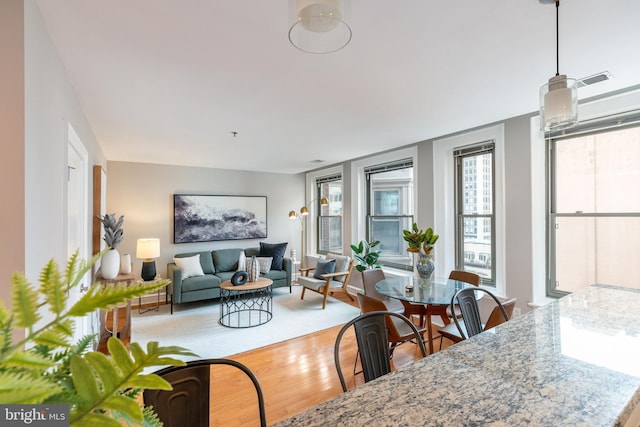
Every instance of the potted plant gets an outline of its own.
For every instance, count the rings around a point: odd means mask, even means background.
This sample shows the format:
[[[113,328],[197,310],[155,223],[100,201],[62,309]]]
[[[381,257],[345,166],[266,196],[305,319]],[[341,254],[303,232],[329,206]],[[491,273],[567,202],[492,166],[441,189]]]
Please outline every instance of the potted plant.
[[[418,253],[418,258],[416,261],[416,269],[421,278],[430,279],[435,269],[435,265],[433,259],[433,252],[434,246],[440,236],[435,234],[431,226],[424,231],[418,227],[416,223],[413,223],[411,230],[403,230],[403,238],[408,244],[407,252]]]
[[[403,230],[403,239],[407,242],[408,246],[407,251],[415,253],[419,252],[421,247],[424,240],[424,231],[418,228],[417,224],[414,222],[411,229],[407,230]]]
[[[78,285],[102,253],[93,258],[91,262],[79,261],[77,252],[70,258],[64,271],[52,260],[42,270],[37,288],[20,273],[14,274],[11,281],[11,311],[0,301],[0,401],[4,404],[68,404],[70,426],[96,425],[117,427],[134,423],[147,426],[162,425],[151,408],[144,407],[139,398],[143,389],[171,389],[170,384],[156,374],[143,374],[144,368],[169,365],[182,366],[184,362],[171,356],[197,356],[191,352],[178,346],[160,347],[157,342],[149,342],[145,351],[138,343],[129,343],[129,349],[117,338],[111,337],[107,343],[110,355],[91,351],[85,352],[95,337],[88,335],[75,344],[70,343],[73,333],[73,318],[82,317],[99,309],[110,309],[118,304],[165,286],[168,280],[136,286],[95,284],[74,303],[69,302],[68,290]],[[54,314],[54,320],[39,326],[40,316],[39,311],[45,307]],[[24,339],[13,342],[14,330],[26,330]]]
[[[103,239],[110,250],[105,253],[101,261],[101,274],[104,279],[114,279],[118,275],[120,268],[120,255],[116,248],[122,242],[123,236],[123,228],[122,228],[124,217],[121,215],[117,221],[114,214],[105,214],[104,216],[99,218],[104,228],[104,235]]]
[[[358,263],[355,268],[361,273],[367,269],[380,268],[380,265],[377,263],[380,255],[380,250],[373,249],[380,244],[380,241],[376,240],[368,242],[364,240],[361,240],[358,245],[352,244],[350,246],[354,254],[354,258]]]

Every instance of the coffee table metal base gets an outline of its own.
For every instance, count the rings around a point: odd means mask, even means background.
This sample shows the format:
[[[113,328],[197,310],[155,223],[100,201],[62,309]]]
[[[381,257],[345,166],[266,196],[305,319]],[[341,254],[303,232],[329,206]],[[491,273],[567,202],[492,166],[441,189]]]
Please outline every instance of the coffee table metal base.
[[[268,285],[257,289],[245,290],[227,289],[221,288],[221,309],[220,324],[227,327],[238,328],[245,328],[258,326],[269,322],[272,318],[272,286]]]

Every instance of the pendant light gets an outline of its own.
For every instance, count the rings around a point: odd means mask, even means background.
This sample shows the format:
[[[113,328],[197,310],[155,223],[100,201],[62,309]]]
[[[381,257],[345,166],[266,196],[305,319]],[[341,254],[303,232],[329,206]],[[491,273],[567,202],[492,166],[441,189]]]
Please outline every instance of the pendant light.
[[[330,53],[340,50],[348,44],[351,39],[352,33],[350,27],[344,22],[344,13],[343,0],[295,0],[295,20],[289,31],[289,39],[293,46],[305,52],[317,54]]]
[[[577,83],[575,79],[567,78],[567,76],[559,73],[559,0],[538,0],[543,4],[555,3],[556,11],[556,75],[549,79],[549,82],[540,88],[540,103],[541,131],[555,131],[570,128],[578,124],[578,112]]]

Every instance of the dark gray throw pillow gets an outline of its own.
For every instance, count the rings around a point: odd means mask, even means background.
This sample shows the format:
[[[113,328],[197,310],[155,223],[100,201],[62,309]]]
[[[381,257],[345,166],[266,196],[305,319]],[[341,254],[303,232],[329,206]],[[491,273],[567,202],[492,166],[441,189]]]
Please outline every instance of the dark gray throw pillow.
[[[283,266],[283,259],[286,251],[287,243],[283,243],[273,244],[261,242],[260,243],[259,257],[273,257],[271,267],[272,270],[282,270]]]
[[[325,274],[335,273],[336,264],[335,259],[327,260],[320,257],[317,262],[316,268],[314,274],[314,278],[323,280],[325,278],[321,277],[324,273]]]

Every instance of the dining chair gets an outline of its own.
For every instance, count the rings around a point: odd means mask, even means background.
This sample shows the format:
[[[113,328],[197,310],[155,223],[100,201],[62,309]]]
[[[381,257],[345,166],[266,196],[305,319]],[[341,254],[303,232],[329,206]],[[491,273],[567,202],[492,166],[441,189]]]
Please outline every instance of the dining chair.
[[[414,339],[413,328],[408,327],[403,321],[395,318],[389,318],[387,321],[389,352],[389,356],[392,357],[394,349],[399,345]],[[356,294],[358,302],[363,313],[378,311],[390,311],[384,302],[361,293]],[[421,336],[420,342],[424,343],[424,339],[423,336],[427,329],[421,326],[416,328]],[[408,319],[410,323],[413,323],[406,316],[402,316]]]
[[[156,390],[146,389],[143,393],[143,400],[145,405],[152,406],[165,427],[197,426],[206,427],[210,426],[210,374],[212,365],[225,365],[235,367],[244,373],[251,381],[256,391],[260,422],[260,426],[267,426],[264,397],[260,384],[254,373],[244,364],[230,359],[219,358],[190,361],[184,366],[172,366],[154,372],[171,384],[173,390]]]
[[[470,272],[462,270],[452,270],[449,275],[449,279],[463,282],[474,286],[479,287],[481,282],[481,277],[477,274]],[[449,305],[444,308],[446,308],[446,313],[447,317],[451,319],[455,316],[460,317],[460,312],[457,306],[453,307],[453,308]]]
[[[425,330],[420,330],[407,318],[399,313],[382,310],[366,312],[347,322],[340,330],[337,336],[334,348],[334,358],[337,371],[343,391],[348,391],[348,389],[340,361],[340,348],[344,334],[353,326],[355,332],[358,351],[361,362],[364,381],[368,382],[392,371],[390,362],[391,352],[390,343],[394,340],[398,340],[392,344],[398,345],[401,336],[403,343],[412,339],[419,345],[422,356],[426,357],[427,353],[422,336]],[[370,299],[372,301],[381,302],[361,294],[357,294],[358,300]]]
[[[343,292],[351,301],[355,301],[348,291],[348,286],[354,262],[351,257],[329,253],[324,257],[328,260],[335,259],[335,272],[308,276],[315,269],[314,267],[308,268],[301,268],[299,271],[298,284],[302,286],[301,299],[304,299],[305,291],[309,290],[323,295],[323,300],[322,309],[325,309],[327,301],[328,295],[337,292]]]
[[[460,290],[452,297],[451,304],[452,307],[457,304],[461,313],[461,317],[464,322],[464,330],[462,327],[462,322],[458,320],[457,316],[452,317],[461,337],[465,339],[476,335],[482,332],[484,328],[481,318],[476,295],[478,292],[487,294],[492,298],[500,312],[504,321],[508,321],[509,317],[503,305],[495,295],[487,290],[479,287],[477,288],[465,288]]]
[[[408,316],[403,305],[399,300],[390,298],[381,294],[375,289],[375,285],[382,280],[386,278],[382,269],[368,269],[361,273],[362,277],[363,289],[365,295],[383,301],[388,311],[391,311],[401,313],[408,317]]]
[[[462,341],[466,339],[461,336],[455,323],[451,323],[438,330],[441,337],[440,348],[442,350],[442,338],[446,338],[454,343],[454,344]],[[502,313],[498,306],[495,306],[483,326],[483,331],[488,330],[506,321],[502,314]],[[511,319],[516,303],[516,297],[501,303],[507,314],[509,319]],[[460,320],[460,324],[463,330],[467,330],[465,328],[464,320]]]

